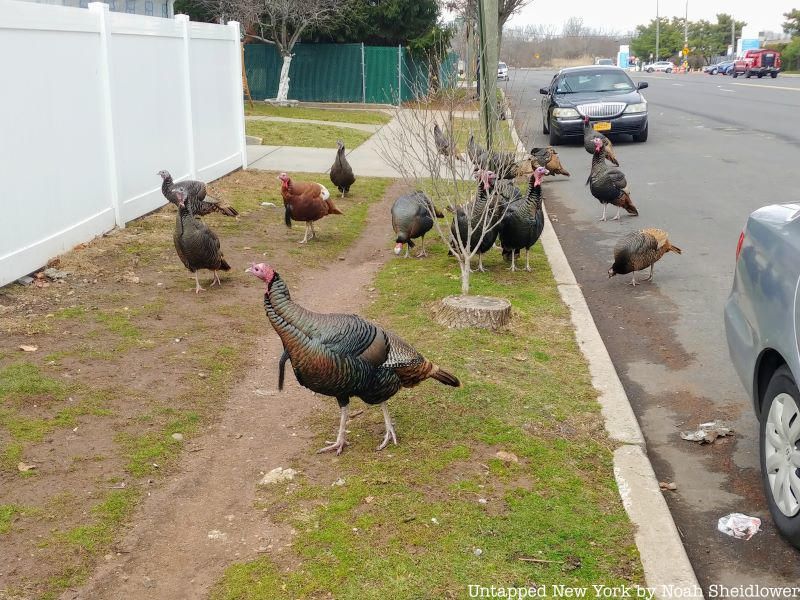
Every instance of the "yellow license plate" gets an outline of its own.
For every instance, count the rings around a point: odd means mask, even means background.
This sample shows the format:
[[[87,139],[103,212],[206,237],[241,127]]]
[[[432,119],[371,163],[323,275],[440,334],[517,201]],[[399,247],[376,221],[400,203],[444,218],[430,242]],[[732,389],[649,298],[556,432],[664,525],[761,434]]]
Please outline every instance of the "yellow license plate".
[[[612,126],[610,122],[597,122],[593,124],[593,129],[596,131],[606,131],[611,130]]]

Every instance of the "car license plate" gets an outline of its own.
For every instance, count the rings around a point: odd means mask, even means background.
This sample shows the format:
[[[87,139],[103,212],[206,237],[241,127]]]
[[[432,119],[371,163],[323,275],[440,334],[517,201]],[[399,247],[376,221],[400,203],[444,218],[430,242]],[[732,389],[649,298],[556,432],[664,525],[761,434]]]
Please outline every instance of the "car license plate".
[[[612,126],[610,122],[597,122],[593,124],[593,129],[596,131],[606,131],[611,130]]]

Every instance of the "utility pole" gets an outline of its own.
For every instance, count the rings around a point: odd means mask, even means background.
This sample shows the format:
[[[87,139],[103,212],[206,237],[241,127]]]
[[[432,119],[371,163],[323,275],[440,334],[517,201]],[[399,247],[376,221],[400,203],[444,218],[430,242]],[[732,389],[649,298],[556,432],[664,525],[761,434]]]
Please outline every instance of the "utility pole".
[[[685,13],[684,34],[684,47],[688,47],[688,0],[686,2],[685,9]]]
[[[732,21],[731,30],[731,55],[735,55],[736,51],[735,34],[735,20],[732,14],[731,17],[731,23]]]
[[[656,46],[655,61],[660,60],[659,52],[660,46],[660,25],[659,8],[659,4],[658,0],[656,0]]]
[[[486,135],[486,149],[493,149],[494,132],[498,117],[498,105],[496,87],[497,82],[498,50],[499,31],[498,26],[498,0],[478,0],[480,43],[478,54],[480,58],[480,114]]]

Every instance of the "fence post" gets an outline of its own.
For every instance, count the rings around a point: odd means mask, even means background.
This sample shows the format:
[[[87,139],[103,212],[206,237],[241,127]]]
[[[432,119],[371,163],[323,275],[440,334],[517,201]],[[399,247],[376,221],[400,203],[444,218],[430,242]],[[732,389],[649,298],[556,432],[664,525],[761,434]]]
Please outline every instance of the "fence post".
[[[398,45],[398,108],[402,103],[402,54],[401,45]]]
[[[99,60],[100,64],[99,74],[103,109],[103,116],[106,142],[111,205],[114,211],[116,225],[120,228],[125,228],[125,222],[121,213],[117,163],[116,158],[110,76],[111,69],[109,48],[111,35],[110,24],[109,5],[103,2],[92,2],[88,4],[88,10],[96,14],[99,22],[100,44]]]
[[[366,103],[366,85],[365,62],[365,47],[363,41],[361,44],[361,59],[362,81],[362,103]]]
[[[241,38],[240,23],[236,21],[228,21],[227,25],[231,30],[231,34],[233,38],[233,49],[234,81],[232,86],[234,97],[234,110],[237,118],[238,126],[237,134],[240,140],[242,169],[247,170],[247,152],[245,132],[244,103],[244,79],[245,75],[244,56],[244,51]]]
[[[196,179],[197,177],[192,112],[191,91],[191,77],[189,16],[184,14],[177,14],[174,19],[180,24],[183,41],[182,64],[183,62],[184,112],[184,117],[187,134],[186,146],[187,148],[187,156],[189,163],[189,175],[190,179]]]

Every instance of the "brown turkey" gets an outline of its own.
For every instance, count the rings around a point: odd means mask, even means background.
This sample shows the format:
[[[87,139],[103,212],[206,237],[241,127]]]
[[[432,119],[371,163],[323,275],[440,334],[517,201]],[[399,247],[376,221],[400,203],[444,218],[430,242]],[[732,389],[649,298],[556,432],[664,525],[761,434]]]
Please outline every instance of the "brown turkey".
[[[430,377],[448,386],[461,387],[457,378],[425,358],[410,345],[395,334],[353,314],[323,314],[310,311],[292,301],[287,285],[272,267],[262,263],[252,265],[247,270],[266,283],[264,302],[267,318],[281,339],[284,350],[279,362],[279,389],[283,389],[285,362],[290,360],[298,383],[314,392],[336,398],[340,408],[340,424],[336,442],[322,448],[318,452],[334,451],[340,455],[346,445],[346,429],[350,397],[359,397],[368,404],[381,405],[386,427],[384,439],[377,449],[382,450],[391,442],[398,443],[386,402],[403,387],[413,387]]]
[[[173,239],[177,254],[187,269],[194,274],[196,283],[195,293],[205,290],[200,285],[197,271],[201,269],[207,269],[214,272],[214,278],[210,286],[216,284],[221,285],[217,270],[227,271],[231,268],[224,258],[219,239],[215,233],[199,219],[193,215],[184,190],[175,190],[174,195],[178,211]]]
[[[558,154],[552,146],[542,148],[532,148],[531,153],[534,168],[540,166],[545,168],[549,171],[549,175],[555,175],[560,174],[569,177],[570,173],[563,167]]]
[[[594,154],[594,138],[598,137],[602,140],[606,158],[615,166],[619,166],[612,143],[607,137],[598,131],[595,130],[591,124],[588,116],[584,116],[584,149],[591,154]]]
[[[234,217],[239,214],[233,207],[207,195],[206,183],[195,180],[187,180],[176,183],[168,171],[163,170],[158,173],[162,178],[162,193],[167,200],[177,205],[175,193],[178,189],[186,193],[186,201],[193,215],[202,216],[215,212]]]
[[[633,204],[630,197],[625,176],[620,170],[607,165],[605,159],[605,151],[602,141],[599,137],[594,137],[595,149],[589,179],[591,194],[600,201],[603,206],[603,213],[600,220],[605,222],[607,205],[611,204],[618,207],[617,215],[612,220],[620,219],[620,209],[624,208],[630,214],[638,217],[638,210]]]
[[[607,272],[609,278],[619,274],[632,273],[631,285],[636,286],[635,272],[643,270],[650,266],[650,274],[648,278],[642,281],[649,281],[653,279],[653,265],[668,252],[682,253],[681,249],[671,244],[665,231],[655,228],[649,228],[627,234],[616,243],[614,250],[614,262]]]
[[[351,167],[346,157],[345,143],[341,140],[337,140],[337,153],[333,164],[330,170],[330,180],[342,194],[342,198],[349,192],[350,188],[356,180]]]
[[[312,239],[316,237],[313,222],[331,214],[343,214],[333,203],[328,190],[320,183],[295,181],[285,173],[281,173],[277,178],[281,183],[281,192],[285,209],[285,225],[291,228],[293,220],[306,222],[305,236],[299,243],[306,243],[309,239],[309,232]]]

